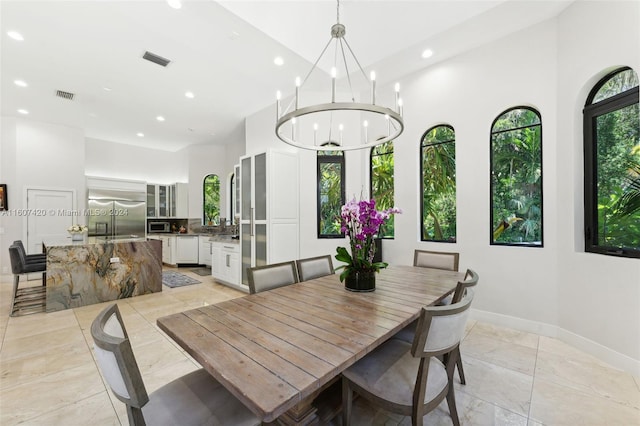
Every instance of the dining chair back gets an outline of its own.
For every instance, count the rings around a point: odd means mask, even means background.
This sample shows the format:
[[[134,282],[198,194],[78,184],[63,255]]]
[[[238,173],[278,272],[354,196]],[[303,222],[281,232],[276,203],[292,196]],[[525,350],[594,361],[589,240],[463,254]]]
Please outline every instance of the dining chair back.
[[[418,250],[416,250],[414,252],[414,266],[429,268],[458,271],[459,259],[459,253],[455,252],[446,252]]]
[[[107,383],[116,397],[126,405],[130,426],[155,425],[234,425],[251,426],[260,424],[259,419],[232,395],[204,369],[198,369],[163,386],[151,394],[147,393],[117,304],[112,304],[103,310],[94,320],[91,326],[91,332],[94,342],[94,350],[98,364]]]
[[[354,391],[377,406],[391,412],[412,417],[412,425],[422,425],[424,415],[436,408],[446,397],[453,424],[460,425],[455,400],[455,391],[452,378],[456,360],[453,355],[444,363],[438,358],[443,355],[454,352],[461,342],[474,293],[470,289],[460,302],[445,306],[431,306],[422,308],[413,342],[411,344],[397,339],[390,339],[343,372],[342,388],[343,392],[343,425],[350,425],[352,400]]]
[[[451,303],[455,303],[459,302],[463,298],[466,293],[467,289],[468,289],[477,285],[479,278],[478,273],[471,269],[467,269],[464,280],[457,283],[455,291],[454,291]]]
[[[320,277],[334,274],[334,270],[331,257],[330,255],[320,256],[296,260],[297,269],[300,281],[305,281]]]
[[[284,262],[250,268],[247,269],[250,295],[299,282],[295,261]]]

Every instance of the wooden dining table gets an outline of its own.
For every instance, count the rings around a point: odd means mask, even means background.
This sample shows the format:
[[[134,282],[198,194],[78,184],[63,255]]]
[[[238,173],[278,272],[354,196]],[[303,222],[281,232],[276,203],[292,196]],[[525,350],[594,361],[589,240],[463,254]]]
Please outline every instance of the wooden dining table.
[[[162,317],[156,323],[216,379],[266,423],[276,420],[284,424],[302,425],[318,423],[338,413],[320,407],[319,395],[337,381],[341,372],[381,344],[418,317],[423,306],[435,303],[453,291],[458,281],[463,279],[464,273],[409,266],[390,266],[376,275],[376,288],[374,292],[360,293],[347,291],[337,275],[331,275]]]

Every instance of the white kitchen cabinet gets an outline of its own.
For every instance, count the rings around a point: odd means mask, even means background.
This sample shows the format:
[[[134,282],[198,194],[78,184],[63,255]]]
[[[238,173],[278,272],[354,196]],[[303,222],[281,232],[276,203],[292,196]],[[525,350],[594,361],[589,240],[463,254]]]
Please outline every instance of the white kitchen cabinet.
[[[297,259],[299,255],[299,187],[298,156],[295,152],[271,150],[265,153],[242,157],[240,164],[240,248],[241,282],[248,286],[247,268]]]
[[[159,237],[162,241],[162,259],[163,263],[171,265],[176,265],[177,263],[175,259],[176,236],[172,235],[163,235]]]
[[[199,239],[198,235],[180,235],[173,237],[176,241],[174,258],[176,264],[197,264],[199,259]]]
[[[211,246],[212,256],[212,277],[218,281],[238,286],[240,285],[240,276],[239,272],[240,258],[240,248],[238,243],[230,243],[212,242]]]
[[[212,261],[211,242],[209,236],[201,235],[199,238],[199,242],[198,263],[203,265],[212,266]]]
[[[167,217],[188,218],[188,184],[183,183],[168,184],[147,184],[147,217]]]
[[[171,192],[170,215],[171,217],[182,218],[189,218],[188,203],[188,192],[189,188],[187,183],[177,183],[171,186]]]

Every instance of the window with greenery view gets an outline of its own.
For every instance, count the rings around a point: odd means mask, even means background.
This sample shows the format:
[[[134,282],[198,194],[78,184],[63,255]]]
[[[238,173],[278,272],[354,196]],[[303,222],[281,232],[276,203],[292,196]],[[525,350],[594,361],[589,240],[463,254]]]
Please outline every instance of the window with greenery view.
[[[376,209],[380,211],[394,207],[394,166],[393,141],[388,141],[371,149],[370,158],[370,190],[371,198],[376,201]],[[394,216],[392,215],[380,228],[378,236],[381,238],[394,238]]]
[[[456,242],[456,172],[455,149],[455,132],[452,126],[446,125],[440,125],[431,128],[424,133],[421,142],[421,186],[422,190],[421,223],[421,241]]]
[[[214,174],[208,174],[203,181],[203,219],[205,225],[219,225],[220,217],[220,181],[218,176]]]
[[[341,151],[328,151],[318,151],[317,156],[317,182],[318,238],[339,238],[344,236],[341,231],[340,218],[341,206],[345,204],[345,168],[344,153]],[[330,144],[325,144],[330,148]]]
[[[638,76],[631,68],[621,68],[608,75],[596,84],[589,95],[584,110],[584,198],[585,220],[585,251],[627,257],[640,257],[640,121]]]
[[[492,233],[491,244],[543,247],[543,233],[542,158],[542,139],[541,118],[539,112],[532,108],[522,106],[510,109],[504,112],[493,122],[491,130],[491,185],[490,200]]]

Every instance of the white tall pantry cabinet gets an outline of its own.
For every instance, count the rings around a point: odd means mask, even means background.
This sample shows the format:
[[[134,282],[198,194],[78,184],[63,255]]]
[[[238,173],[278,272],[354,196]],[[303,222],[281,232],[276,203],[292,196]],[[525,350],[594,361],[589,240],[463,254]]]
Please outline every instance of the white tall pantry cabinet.
[[[240,158],[240,228],[241,280],[243,285],[248,285],[247,267],[257,266],[298,259],[299,255],[299,190],[298,155],[294,152],[272,150],[268,152]]]

